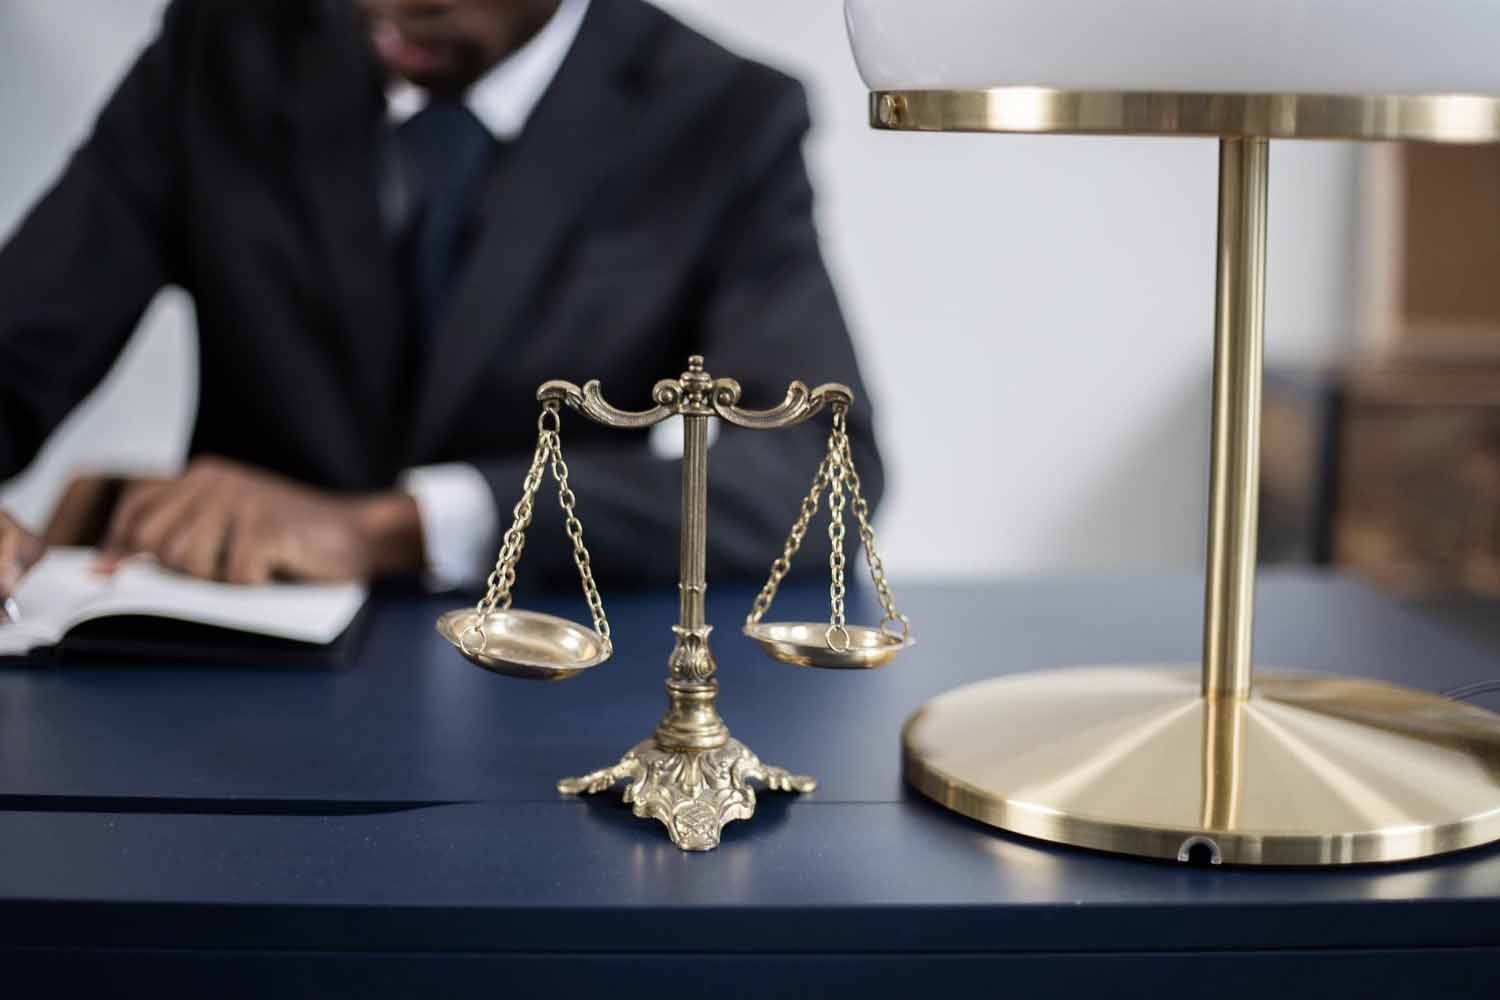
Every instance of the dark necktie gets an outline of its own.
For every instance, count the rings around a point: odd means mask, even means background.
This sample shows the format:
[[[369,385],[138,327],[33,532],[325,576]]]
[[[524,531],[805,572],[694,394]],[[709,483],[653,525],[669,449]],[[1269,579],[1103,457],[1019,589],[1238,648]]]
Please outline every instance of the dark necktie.
[[[467,222],[493,158],[497,142],[468,108],[452,101],[434,101],[395,131],[405,206],[401,258],[403,262],[413,324],[423,343],[428,342],[445,316],[456,279],[465,260],[470,235]]]

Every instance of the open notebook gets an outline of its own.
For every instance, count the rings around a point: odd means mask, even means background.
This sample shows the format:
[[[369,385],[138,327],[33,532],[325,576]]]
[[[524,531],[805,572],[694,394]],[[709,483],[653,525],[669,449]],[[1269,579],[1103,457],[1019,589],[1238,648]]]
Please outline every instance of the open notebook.
[[[156,658],[250,661],[287,658],[322,660],[342,658],[369,591],[363,584],[318,585],[278,583],[252,587],[198,580],[171,572],[146,559],[129,560],[112,576],[97,575],[92,568],[97,555],[92,549],[54,548],[26,575],[14,596],[20,612],[19,622],[0,624],[0,657],[24,656],[51,646],[66,652]]]

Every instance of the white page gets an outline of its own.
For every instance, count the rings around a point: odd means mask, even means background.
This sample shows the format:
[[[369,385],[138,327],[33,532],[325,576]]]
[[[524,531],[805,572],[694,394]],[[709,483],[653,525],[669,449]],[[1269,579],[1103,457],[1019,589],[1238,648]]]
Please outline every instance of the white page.
[[[0,624],[0,655],[22,655],[32,649],[56,644],[74,621],[74,616],[85,606],[108,589],[110,581],[90,570],[95,555],[91,550],[54,548],[24,577],[13,596],[20,613],[20,622]]]
[[[331,584],[275,583],[249,587],[202,580],[167,571],[148,559],[130,559],[111,577],[92,572],[96,553],[86,549],[53,548],[27,575],[14,596],[23,616],[20,624],[0,626],[0,653],[21,652],[28,648],[57,642],[68,629],[85,621],[112,616],[149,616],[197,623],[315,644],[329,644],[347,628],[367,598],[367,587],[361,583]]]
[[[73,623],[109,616],[147,615],[234,629],[307,643],[328,644],[338,637],[355,617],[367,596],[367,588],[361,583],[332,584],[277,583],[249,586],[206,581],[171,572],[146,559],[133,559],[121,566],[106,591],[88,601]]]

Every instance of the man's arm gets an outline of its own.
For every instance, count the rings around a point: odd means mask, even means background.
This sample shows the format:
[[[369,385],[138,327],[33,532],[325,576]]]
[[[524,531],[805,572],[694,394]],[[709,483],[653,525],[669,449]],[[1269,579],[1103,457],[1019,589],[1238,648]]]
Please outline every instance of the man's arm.
[[[704,263],[702,309],[683,321],[697,331],[694,341],[713,375],[737,378],[744,388],[743,405],[759,408],[779,403],[790,380],[845,382],[858,397],[849,422],[852,449],[867,497],[873,506],[883,491],[883,473],[854,352],[820,253],[812,216],[812,194],[800,148],[810,122],[801,88],[783,83],[770,101],[765,87],[739,87],[736,122],[759,116],[752,148],[744,158],[732,208],[717,228],[722,237]],[[793,430],[766,432],[724,426],[709,455],[708,563],[710,578],[757,576],[767,571],[795,517],[827,444],[828,418],[825,414]],[[665,579],[677,574],[681,463],[651,454],[642,436],[619,433],[620,445],[569,449],[568,425],[582,418],[564,416],[563,450],[597,572],[606,576]],[[550,480],[536,506],[536,525],[529,533],[522,573],[564,578],[573,570]],[[476,463],[490,484],[505,528],[530,456]],[[827,568],[827,532],[810,531],[795,568],[812,572]]]
[[[59,179],[0,250],[0,481],[17,473],[29,463],[51,431],[106,373],[152,297],[170,278],[171,193],[174,171],[170,135],[174,89],[171,50],[182,33],[180,4],[168,11],[162,33],[143,53],[102,111],[90,136],[75,153]]]
[[[109,516],[100,568],[109,571],[131,555],[148,552],[162,564],[193,576],[254,585],[280,577],[327,582],[413,573],[423,565],[422,527],[416,501],[404,492],[337,493],[311,488],[269,471],[214,456],[198,456],[179,477],[135,480],[125,485]]]

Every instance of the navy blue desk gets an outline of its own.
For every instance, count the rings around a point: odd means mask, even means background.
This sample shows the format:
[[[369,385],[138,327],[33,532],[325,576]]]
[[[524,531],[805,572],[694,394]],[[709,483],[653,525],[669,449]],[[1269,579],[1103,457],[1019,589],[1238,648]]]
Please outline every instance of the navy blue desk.
[[[92,983],[202,996],[455,993],[518,996],[611,983],[618,994],[770,995],[851,986],[869,995],[966,988],[979,995],[1118,994],[1470,995],[1500,988],[1500,848],[1392,867],[1326,871],[1203,870],[1061,849],[992,831],[915,798],[899,781],[898,725],[925,698],[958,684],[1006,672],[1100,662],[1196,660],[1202,594],[1195,576],[1025,581],[902,589],[901,602],[917,624],[920,645],[888,669],[864,675],[800,670],[767,661],[736,632],[751,590],[710,592],[725,715],[733,731],[766,759],[819,777],[813,796],[763,795],[755,820],[730,825],[717,852],[687,856],[611,795],[575,800],[556,796],[555,779],[606,764],[650,730],[664,703],[660,686],[676,602],[666,593],[605,595],[618,644],[615,661],[565,685],[527,685],[470,668],[430,628],[444,602],[416,600],[380,604],[355,662],[337,669],[75,664],[0,669],[0,965],[8,984],[39,976],[53,986]],[[1388,679],[1436,690],[1500,675],[1500,663],[1352,584],[1331,578],[1270,573],[1262,583],[1257,642],[1260,662]],[[777,616],[819,618],[827,590],[813,585],[784,592]],[[1004,657],[981,656],[970,636],[977,627],[1003,638]],[[569,595],[543,602],[551,611],[576,611]]]

